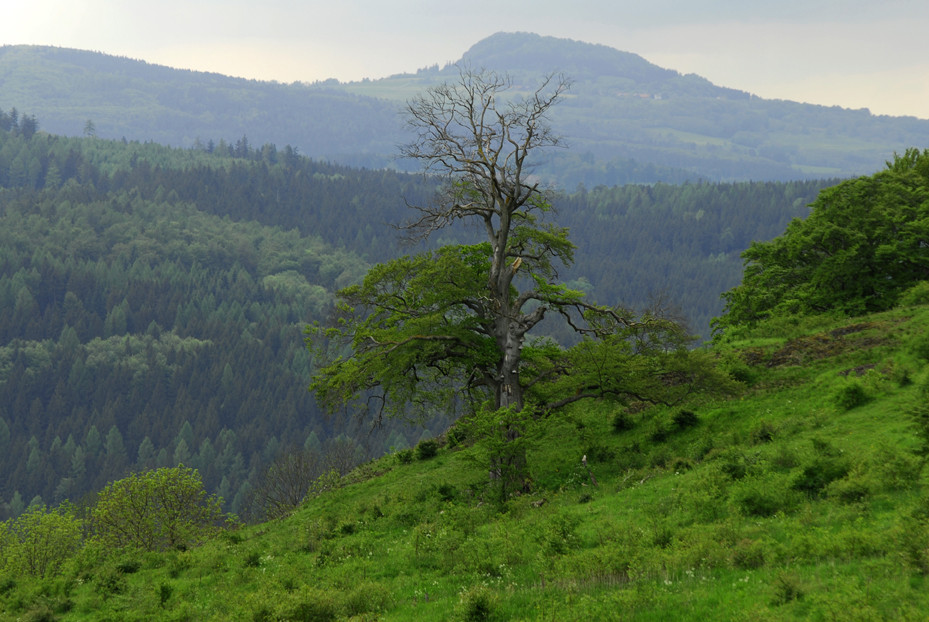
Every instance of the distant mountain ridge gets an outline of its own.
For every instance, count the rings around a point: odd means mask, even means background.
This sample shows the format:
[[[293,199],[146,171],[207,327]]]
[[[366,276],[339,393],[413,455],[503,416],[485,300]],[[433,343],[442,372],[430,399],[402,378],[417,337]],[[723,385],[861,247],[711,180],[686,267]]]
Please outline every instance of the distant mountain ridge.
[[[777,180],[850,176],[868,173],[905,148],[929,146],[929,120],[871,115],[866,111],[762,99],[740,90],[717,86],[699,76],[662,68],[635,54],[600,45],[527,33],[497,33],[474,44],[457,63],[377,80],[280,84],[170,68],[94,52],[35,46],[0,46],[0,109],[16,108],[37,117],[43,130],[68,135],[80,135],[90,119],[100,137],[157,142],[177,146],[247,137],[252,144],[292,145],[308,156],[354,166],[396,167],[396,145],[404,141],[400,104],[427,87],[457,76],[457,64],[504,71],[528,86],[541,75],[559,71],[573,79],[574,87],[553,114],[554,129],[565,136],[571,149],[557,153],[539,170],[553,182],[567,188],[635,182],[721,180]]]

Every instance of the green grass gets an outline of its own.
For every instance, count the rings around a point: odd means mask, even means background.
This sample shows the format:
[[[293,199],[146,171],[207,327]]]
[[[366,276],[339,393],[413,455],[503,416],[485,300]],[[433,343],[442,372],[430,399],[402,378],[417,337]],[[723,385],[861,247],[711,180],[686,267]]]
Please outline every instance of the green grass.
[[[920,620],[929,608],[929,501],[919,443],[909,413],[929,372],[914,343],[929,329],[929,309],[916,307],[853,320],[821,318],[752,329],[715,346],[723,361],[739,361],[751,383],[737,396],[673,408],[632,409],[618,432],[613,426],[617,408],[586,403],[544,422],[528,450],[533,492],[494,504],[474,446],[439,447],[437,455],[403,462],[389,455],[351,474],[344,487],[310,500],[288,518],[241,528],[194,549],[160,554],[104,551],[89,544],[60,576],[43,580],[0,576],[0,620],[681,620]],[[854,384],[855,400],[845,395]],[[680,416],[682,407],[697,417]]]

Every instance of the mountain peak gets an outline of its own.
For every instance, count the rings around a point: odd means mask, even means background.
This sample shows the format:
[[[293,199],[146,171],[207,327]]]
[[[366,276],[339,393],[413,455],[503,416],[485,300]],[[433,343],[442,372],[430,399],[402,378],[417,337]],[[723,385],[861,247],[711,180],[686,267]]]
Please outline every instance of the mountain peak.
[[[656,82],[679,77],[679,72],[659,67],[632,53],[618,50],[607,46],[524,32],[498,32],[476,43],[462,57],[461,62],[472,66],[498,70],[566,73],[578,81],[593,76],[623,77],[639,82]]]

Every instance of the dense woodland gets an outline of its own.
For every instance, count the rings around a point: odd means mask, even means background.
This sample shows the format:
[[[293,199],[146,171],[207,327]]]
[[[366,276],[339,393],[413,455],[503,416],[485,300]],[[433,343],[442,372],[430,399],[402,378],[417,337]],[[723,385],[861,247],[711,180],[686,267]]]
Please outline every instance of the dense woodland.
[[[0,521],[0,620],[450,620],[622,619],[627,620],[924,620],[929,606],[929,285],[929,150],[909,149],[873,176],[848,180],[819,192],[808,219],[792,221],[783,235],[747,248],[745,278],[727,293],[714,340],[703,352],[675,352],[711,364],[719,391],[697,392],[672,405],[645,401],[588,400],[548,414],[531,412],[515,437],[504,439],[499,418],[461,417],[444,435],[366,463],[344,475],[331,471],[317,478],[303,470],[307,452],[281,463],[268,520],[250,526],[222,513],[217,497],[204,491],[199,471],[185,467],[150,469],[113,481],[85,504],[33,505],[15,519]],[[519,492],[496,496],[500,478],[488,478],[488,466],[516,443],[525,450],[530,478]],[[619,374],[654,379],[654,364],[668,353],[640,350],[632,357],[644,365]],[[438,274],[441,292],[461,280]]]
[[[335,290],[360,279],[370,264],[405,252],[391,226],[407,218],[406,202],[425,202],[435,189],[431,180],[390,171],[355,169],[307,159],[291,147],[252,146],[246,137],[176,150],[150,143],[55,136],[41,131],[39,118],[12,110],[0,113],[0,389],[0,517],[19,514],[32,501],[75,500],[133,469],[181,464],[198,468],[208,489],[226,499],[226,508],[239,512],[254,482],[281,451],[291,447],[338,448],[346,470],[357,461],[441,432],[451,422],[439,415],[423,427],[394,424],[375,433],[351,420],[323,417],[306,389],[312,369],[301,337],[304,325],[327,314]],[[831,181],[597,187],[554,196],[557,223],[568,226],[579,251],[568,282],[599,300],[643,307],[658,294],[680,307],[695,329],[707,336],[709,319],[721,311],[720,293],[739,283],[742,251],[751,241],[774,238]],[[468,230],[454,230],[449,235],[467,240]]]

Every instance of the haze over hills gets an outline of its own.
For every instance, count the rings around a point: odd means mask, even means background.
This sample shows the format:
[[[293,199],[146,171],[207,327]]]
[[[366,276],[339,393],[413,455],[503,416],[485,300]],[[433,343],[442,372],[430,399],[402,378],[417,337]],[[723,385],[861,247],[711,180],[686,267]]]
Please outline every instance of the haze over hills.
[[[871,172],[898,151],[929,143],[929,120],[871,115],[868,111],[761,99],[743,91],[717,86],[702,77],[656,66],[637,55],[604,46],[526,33],[498,33],[475,44],[456,62],[382,79],[348,83],[280,84],[170,68],[93,52],[38,46],[7,46],[0,48],[0,109],[16,108],[41,118],[43,130],[68,135],[82,135],[90,119],[99,137],[159,142],[177,147],[246,137],[253,144],[293,145],[304,155],[351,165],[371,167],[404,166],[395,160],[396,145],[404,140],[400,104],[428,86],[455,77],[460,65],[508,72],[516,84],[533,82],[542,74],[559,71],[575,81],[569,97],[553,113],[554,128],[566,138],[570,148],[556,153],[540,173],[565,188],[638,182],[701,180],[778,180],[849,176]]]

